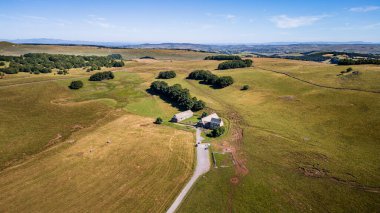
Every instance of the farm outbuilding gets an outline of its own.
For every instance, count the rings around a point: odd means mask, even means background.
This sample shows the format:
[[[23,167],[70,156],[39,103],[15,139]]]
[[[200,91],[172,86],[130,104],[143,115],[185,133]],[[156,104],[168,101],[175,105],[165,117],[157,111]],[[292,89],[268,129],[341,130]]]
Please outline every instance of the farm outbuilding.
[[[175,114],[171,120],[173,122],[179,122],[192,117],[193,116],[193,112],[190,110],[189,110]]]
[[[223,126],[224,124],[222,120],[216,113],[213,113],[201,119],[201,120],[198,124],[204,128],[213,129]]]

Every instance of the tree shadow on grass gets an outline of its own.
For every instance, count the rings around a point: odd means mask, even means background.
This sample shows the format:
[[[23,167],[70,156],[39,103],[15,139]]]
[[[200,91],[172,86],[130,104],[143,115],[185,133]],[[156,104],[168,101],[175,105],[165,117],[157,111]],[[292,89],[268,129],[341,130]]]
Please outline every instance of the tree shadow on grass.
[[[152,89],[149,88],[147,89],[146,90],[147,93],[152,95],[159,96],[162,100],[171,105],[171,106],[176,108],[182,111],[187,110],[187,109],[181,106],[177,103],[174,102],[167,97],[152,90]]]

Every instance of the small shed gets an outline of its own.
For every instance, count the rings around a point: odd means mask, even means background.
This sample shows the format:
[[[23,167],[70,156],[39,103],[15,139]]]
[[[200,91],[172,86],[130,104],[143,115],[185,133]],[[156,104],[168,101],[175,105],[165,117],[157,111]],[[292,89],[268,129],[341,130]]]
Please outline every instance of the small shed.
[[[175,114],[171,120],[173,122],[179,122],[192,117],[193,116],[193,112],[190,110],[189,110]]]
[[[216,113],[213,113],[201,119],[200,123],[198,124],[204,128],[214,129],[220,127],[224,125],[223,121],[222,120]]]

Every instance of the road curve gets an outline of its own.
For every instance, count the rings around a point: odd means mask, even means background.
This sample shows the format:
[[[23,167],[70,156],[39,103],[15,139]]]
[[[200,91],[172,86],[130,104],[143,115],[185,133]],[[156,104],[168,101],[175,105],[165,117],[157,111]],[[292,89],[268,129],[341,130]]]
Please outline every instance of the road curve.
[[[174,213],[176,210],[180,205],[190,190],[193,185],[199,177],[209,171],[210,167],[209,152],[208,148],[206,151],[207,144],[199,144],[197,143],[201,143],[203,139],[201,136],[201,129],[197,127],[196,132],[196,142],[198,145],[196,148],[197,152],[197,162],[195,170],[193,175],[189,181],[186,185],[182,190],[171,206],[167,211],[167,213]]]

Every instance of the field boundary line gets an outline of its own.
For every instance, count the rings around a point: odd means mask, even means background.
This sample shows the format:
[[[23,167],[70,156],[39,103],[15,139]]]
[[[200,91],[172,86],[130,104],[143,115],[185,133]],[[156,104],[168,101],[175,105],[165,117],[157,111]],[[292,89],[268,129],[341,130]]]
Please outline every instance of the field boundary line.
[[[284,75],[294,79],[311,85],[322,88],[332,89],[339,90],[354,91],[365,92],[377,94],[380,94],[380,91],[369,90],[363,89],[354,88],[336,87],[324,85],[319,84],[311,82],[312,81],[305,80],[298,77],[296,77],[290,74],[285,72],[268,69],[256,66],[258,69]]]

